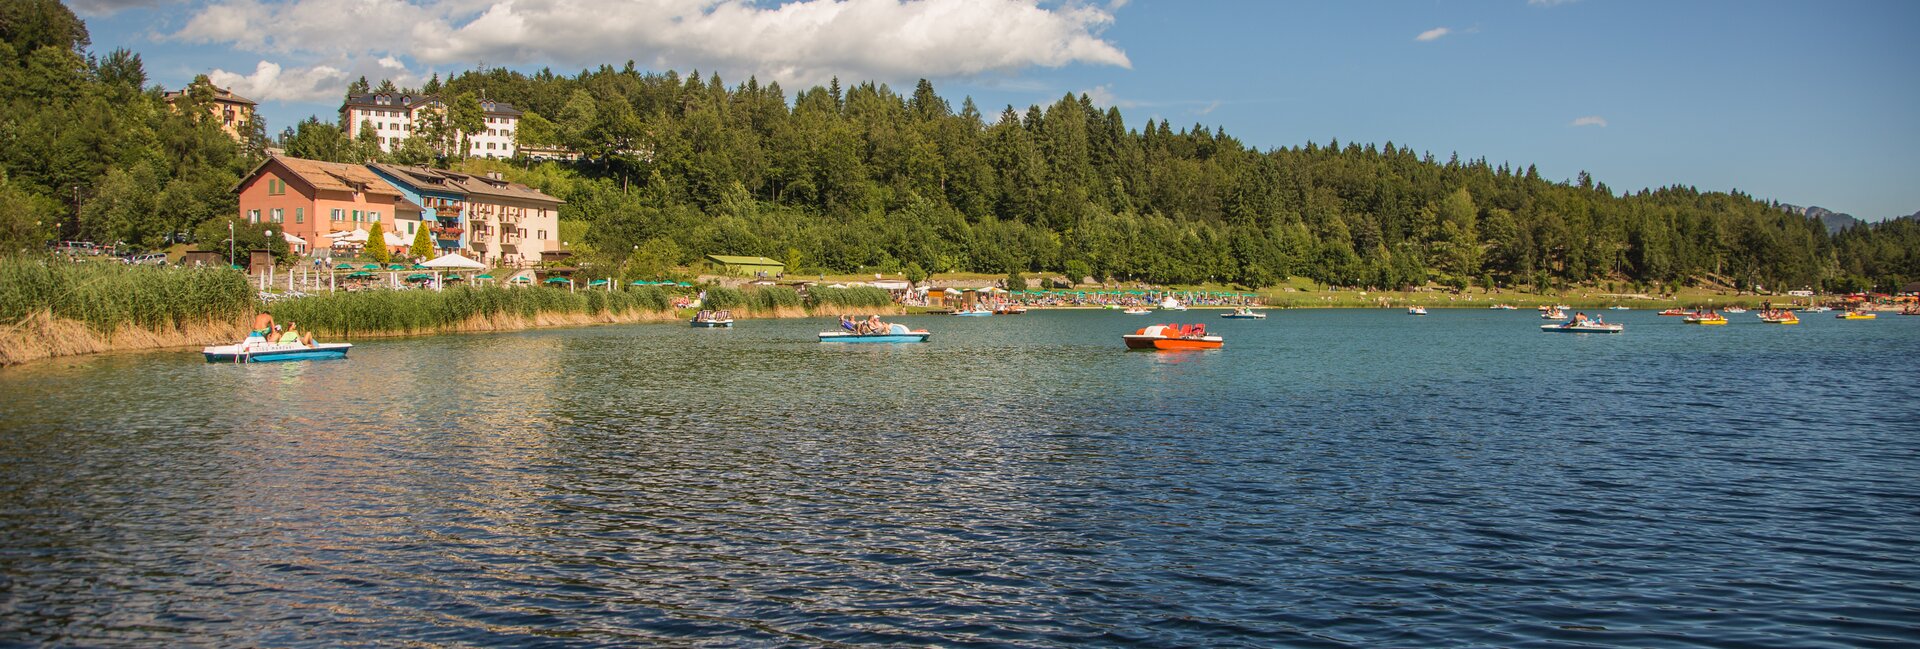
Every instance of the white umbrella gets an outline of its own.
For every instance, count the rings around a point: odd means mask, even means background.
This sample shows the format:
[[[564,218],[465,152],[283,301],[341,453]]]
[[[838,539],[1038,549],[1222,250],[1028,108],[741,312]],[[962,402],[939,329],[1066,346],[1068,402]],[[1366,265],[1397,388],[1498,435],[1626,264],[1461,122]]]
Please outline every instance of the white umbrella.
[[[350,232],[346,231],[333,232],[326,235],[329,238],[337,241],[354,242],[363,242],[367,241],[370,235],[365,229],[356,229]]]
[[[487,268],[484,264],[454,253],[450,253],[420,264],[426,268],[435,269],[462,270],[475,270]]]

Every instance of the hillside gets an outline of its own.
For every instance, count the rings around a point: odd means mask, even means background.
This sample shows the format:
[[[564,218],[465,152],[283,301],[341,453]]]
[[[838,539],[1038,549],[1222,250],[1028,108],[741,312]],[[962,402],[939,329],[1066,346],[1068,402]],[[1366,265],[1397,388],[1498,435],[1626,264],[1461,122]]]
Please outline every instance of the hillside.
[[[452,97],[478,93],[525,108],[522,142],[570,147],[588,156],[584,163],[494,163],[499,169],[568,201],[562,218],[587,229],[577,240],[579,263],[606,267],[688,263],[712,253],[770,256],[804,272],[1039,271],[1181,283],[1215,280],[1263,287],[1293,276],[1342,287],[1395,287],[1427,283],[1547,286],[1597,282],[1666,287],[1712,273],[1745,287],[1883,285],[1920,278],[1911,219],[1830,234],[1824,223],[1742,194],[1672,187],[1621,194],[1583,173],[1571,181],[1549,181],[1531,167],[1428,152],[1400,143],[1313,142],[1266,150],[1248,146],[1217,125],[1174,126],[1163,119],[1132,128],[1119,109],[1068,94],[1047,105],[984,111],[970,99],[948,100],[923,80],[906,94],[873,82],[786,91],[776,84],[637,70],[629,64],[563,75],[494,69],[463,73],[433,89]],[[15,81],[0,88],[7,111],[0,130],[10,144],[0,155],[0,246],[17,251],[72,237],[157,247],[185,234],[217,239],[236,215],[232,184],[260,156],[262,124],[235,142],[193,101],[171,110],[133,52],[89,53],[84,25],[58,4],[31,23],[0,25],[0,73]],[[335,125],[309,119],[280,144],[294,155],[344,162],[392,159],[368,142],[347,142]],[[402,145],[402,156],[432,148]]]

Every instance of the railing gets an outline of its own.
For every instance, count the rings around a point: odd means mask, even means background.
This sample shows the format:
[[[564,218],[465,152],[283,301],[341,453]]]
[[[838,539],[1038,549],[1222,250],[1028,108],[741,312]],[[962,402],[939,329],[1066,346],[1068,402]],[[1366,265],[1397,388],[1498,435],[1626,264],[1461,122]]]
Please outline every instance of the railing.
[[[440,239],[458,239],[464,231],[464,228],[443,226],[432,229],[435,236]]]

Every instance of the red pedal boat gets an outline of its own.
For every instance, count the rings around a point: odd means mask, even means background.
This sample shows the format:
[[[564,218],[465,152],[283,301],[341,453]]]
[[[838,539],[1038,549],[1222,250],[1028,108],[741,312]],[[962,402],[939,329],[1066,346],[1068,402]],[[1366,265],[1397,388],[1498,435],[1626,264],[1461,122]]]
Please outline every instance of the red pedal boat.
[[[1181,325],[1167,324],[1144,327],[1132,334],[1122,335],[1129,349],[1184,350],[1217,349],[1223,346],[1223,338],[1216,335],[1207,335],[1204,324]]]

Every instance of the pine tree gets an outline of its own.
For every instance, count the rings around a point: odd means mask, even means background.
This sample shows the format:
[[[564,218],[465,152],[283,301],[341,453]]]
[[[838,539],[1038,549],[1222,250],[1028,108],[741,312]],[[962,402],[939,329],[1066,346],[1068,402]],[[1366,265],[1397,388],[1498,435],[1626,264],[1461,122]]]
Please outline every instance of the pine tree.
[[[424,224],[416,230],[414,238],[408,250],[408,254],[418,260],[426,260],[432,256],[433,249],[427,228]]]
[[[392,255],[386,245],[381,223],[377,222],[371,226],[365,248],[367,255],[376,262],[382,265],[389,263]]]

